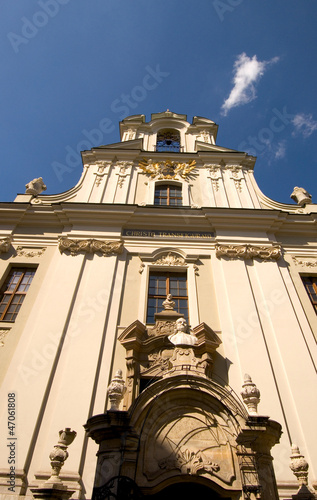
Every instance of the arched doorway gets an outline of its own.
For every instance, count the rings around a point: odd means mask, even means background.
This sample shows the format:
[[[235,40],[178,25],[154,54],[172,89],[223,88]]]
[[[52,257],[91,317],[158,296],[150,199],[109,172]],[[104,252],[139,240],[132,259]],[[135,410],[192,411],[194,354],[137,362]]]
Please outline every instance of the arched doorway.
[[[154,495],[145,496],[145,499],[150,500],[174,500],[178,499],[185,500],[194,500],[199,498],[199,500],[220,500],[221,498],[218,494],[211,489],[202,484],[198,484],[194,482],[180,482],[175,484],[170,485]],[[226,500],[232,500],[227,498]]]

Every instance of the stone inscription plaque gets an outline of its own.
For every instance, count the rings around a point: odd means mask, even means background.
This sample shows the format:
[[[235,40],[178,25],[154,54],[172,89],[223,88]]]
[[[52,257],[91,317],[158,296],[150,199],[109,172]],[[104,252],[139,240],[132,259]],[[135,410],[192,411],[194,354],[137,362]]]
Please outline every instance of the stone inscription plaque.
[[[123,229],[122,236],[132,237],[157,238],[157,239],[164,238],[172,238],[170,237],[179,238],[189,238],[198,239],[196,238],[209,239],[214,238],[215,234],[214,232],[210,232],[176,231],[170,231],[142,229]]]

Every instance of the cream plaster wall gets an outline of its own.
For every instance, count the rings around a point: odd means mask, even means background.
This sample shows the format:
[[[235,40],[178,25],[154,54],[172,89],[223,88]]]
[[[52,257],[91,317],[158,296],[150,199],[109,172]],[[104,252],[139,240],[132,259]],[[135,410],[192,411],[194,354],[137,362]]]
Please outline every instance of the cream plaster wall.
[[[214,375],[240,393],[244,374],[249,373],[261,392],[259,412],[280,422],[284,428],[281,444],[273,448],[277,480],[291,485],[294,478],[288,467],[291,441],[298,444],[310,465],[310,480],[317,480],[314,413],[317,407],[316,394],[314,390],[317,328],[317,319],[301,280],[300,274],[317,275],[316,254],[317,249],[315,208],[302,210],[295,205],[283,205],[268,199],[259,191],[253,176],[253,162],[243,154],[224,149],[195,151],[196,139],[201,144],[201,129],[179,118],[154,120],[148,125],[141,122],[136,127],[136,136],[149,134],[144,143],[150,152],[154,150],[157,130],[177,127],[190,157],[182,153],[163,157],[182,162],[197,159],[197,170],[190,180],[178,179],[183,188],[184,205],[194,204],[196,208],[163,209],[144,206],[153,204],[155,181],[139,171],[138,163],[147,153],[125,142],[126,148],[97,148],[83,154],[85,166],[79,184],[65,193],[28,199],[22,197],[3,212],[4,224],[1,236],[14,235],[12,245],[47,249],[38,257],[14,256],[13,250],[0,256],[0,275],[4,281],[9,265],[39,266],[15,324],[2,322],[0,328],[10,328],[0,352],[1,399],[6,400],[8,391],[17,393],[17,427],[19,439],[16,468],[26,470],[30,484],[37,473],[49,473],[49,455],[61,428],[72,427],[79,433],[70,448],[64,471],[73,475],[75,484],[79,473],[90,499],[96,462],[96,445],[85,437],[83,426],[89,416],[104,412],[107,404],[107,387],[115,371],[120,368],[125,372],[125,351],[117,340],[119,334],[136,319],[145,323],[148,280],[150,269],[187,271],[190,320],[192,327],[205,321],[223,340],[215,358]],[[122,228],[215,232],[215,238],[205,239],[165,237],[161,239],[141,237],[124,237],[124,254],[109,256],[60,253],[57,246],[58,237],[62,235],[72,239],[121,239]],[[284,255],[279,261],[216,258],[215,243],[265,245],[282,244]],[[158,256],[173,251],[185,260],[181,266],[157,266],[154,261]],[[5,407],[0,420],[1,435],[7,435],[7,413]],[[7,468],[7,455],[1,450],[1,468]]]

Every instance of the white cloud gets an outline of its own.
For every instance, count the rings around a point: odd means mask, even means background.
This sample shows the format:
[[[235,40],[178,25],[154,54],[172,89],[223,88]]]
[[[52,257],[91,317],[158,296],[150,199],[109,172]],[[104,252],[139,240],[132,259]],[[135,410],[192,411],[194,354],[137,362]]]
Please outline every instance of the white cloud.
[[[280,141],[277,145],[276,149],[274,152],[275,159],[281,159],[285,157],[286,153],[286,141]]]
[[[296,135],[296,133],[300,133],[306,138],[310,136],[316,129],[317,131],[317,121],[314,120],[311,114],[298,113],[293,119],[292,122],[295,128],[295,130],[292,135]]]
[[[266,68],[269,64],[277,62],[280,58],[276,57],[269,61],[258,61],[256,54],[251,58],[244,53],[242,53],[237,58],[234,64],[234,76],[233,81],[234,85],[228,98],[224,102],[222,106],[222,112],[225,116],[231,108],[248,103],[256,98],[255,84],[260,78],[263,75]]]

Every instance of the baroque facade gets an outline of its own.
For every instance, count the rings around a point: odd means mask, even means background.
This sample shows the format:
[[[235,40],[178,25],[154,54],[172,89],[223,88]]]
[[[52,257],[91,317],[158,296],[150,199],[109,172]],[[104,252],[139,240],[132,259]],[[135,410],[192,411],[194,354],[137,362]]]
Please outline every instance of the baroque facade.
[[[80,499],[133,498],[165,499],[181,495],[184,500],[199,494],[201,498],[260,499],[314,498],[317,478],[317,449],[315,439],[317,303],[317,208],[306,189],[296,187],[291,195],[296,204],[281,204],[266,197],[258,187],[253,174],[255,157],[216,145],[218,126],[208,118],[194,117],[191,125],[185,116],[168,111],[152,115],[148,123],[143,115],[130,116],[120,123],[121,142],[82,152],[83,172],[77,185],[63,194],[45,195],[46,187],[42,178],[32,180],[13,203],[1,203],[0,270],[0,368],[2,401],[8,400],[1,418],[2,444],[0,478],[1,499],[32,498]]]

